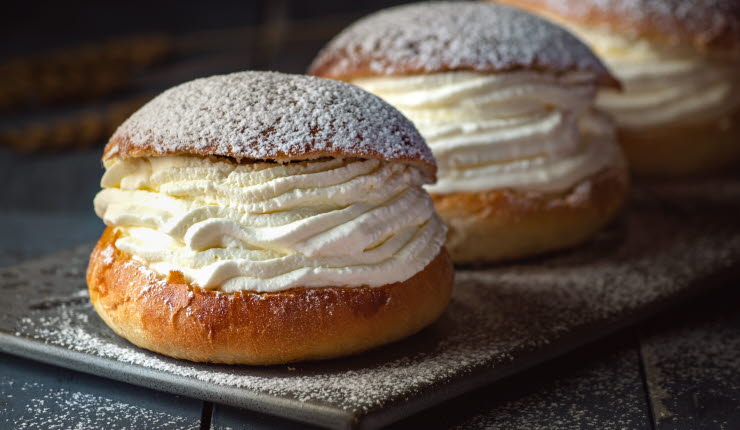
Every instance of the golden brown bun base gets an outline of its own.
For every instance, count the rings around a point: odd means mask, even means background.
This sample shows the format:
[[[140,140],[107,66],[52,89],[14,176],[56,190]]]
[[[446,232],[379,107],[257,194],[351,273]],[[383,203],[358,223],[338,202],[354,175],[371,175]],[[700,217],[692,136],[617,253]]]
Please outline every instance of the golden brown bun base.
[[[237,364],[264,365],[333,358],[356,353],[409,336],[431,323],[443,312],[450,298],[453,279],[452,263],[445,249],[423,270],[406,281],[378,287],[294,289],[273,293],[217,293],[188,285],[178,272],[172,272],[167,280],[157,279],[152,272],[115,247],[116,233],[110,226],[103,234],[91,256],[87,277],[91,301],[100,316],[116,333],[140,347],[173,357],[195,361]]]
[[[636,175],[650,177],[677,177],[712,172],[738,163],[740,159],[740,109],[731,118],[700,125],[664,128],[657,130],[640,132],[625,130],[619,130],[619,141],[633,171]]]
[[[600,172],[565,194],[553,195],[505,189],[473,193],[431,194],[436,209],[449,227],[446,246],[455,263],[481,263],[501,261],[524,257],[573,246],[584,241],[606,224],[622,207],[626,197],[629,181],[625,167],[613,167]]]

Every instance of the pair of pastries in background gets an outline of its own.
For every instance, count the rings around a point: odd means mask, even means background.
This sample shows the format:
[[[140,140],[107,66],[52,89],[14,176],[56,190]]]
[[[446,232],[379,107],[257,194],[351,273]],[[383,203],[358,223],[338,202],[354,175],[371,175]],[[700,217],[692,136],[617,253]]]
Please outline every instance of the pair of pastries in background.
[[[671,176],[713,171],[736,163],[740,157],[740,1],[731,0],[498,0],[540,14],[568,28],[589,44],[623,83],[624,92],[603,91],[597,104],[614,117],[619,127],[620,140],[632,168],[638,175]]]
[[[428,186],[438,212],[449,227],[447,246],[455,262],[476,263],[517,258],[572,246],[587,239],[614,216],[623,204],[628,188],[628,175],[611,121],[593,107],[598,88],[619,86],[602,64],[583,43],[558,26],[523,11],[497,4],[464,3],[422,3],[389,9],[361,19],[334,38],[315,59],[309,72],[314,75],[351,82],[385,99],[412,120],[431,147],[439,166],[438,183]]]
[[[194,80],[164,92],[131,116],[114,134],[104,152],[103,190],[95,197],[95,210],[108,226],[91,257],[88,273],[89,296],[98,313],[112,329],[138,346],[177,358],[223,363],[268,364],[335,357],[350,354],[408,336],[434,321],[443,311],[451,295],[453,267],[443,245],[446,230],[422,184],[434,182],[436,165],[428,148],[410,121],[380,99],[348,84],[311,77],[262,72],[246,72]]]

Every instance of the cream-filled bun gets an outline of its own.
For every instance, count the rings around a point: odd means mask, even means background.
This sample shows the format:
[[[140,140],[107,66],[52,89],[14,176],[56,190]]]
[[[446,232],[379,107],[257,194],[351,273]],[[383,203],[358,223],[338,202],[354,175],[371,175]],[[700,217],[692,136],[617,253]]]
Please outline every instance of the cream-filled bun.
[[[597,105],[611,114],[617,123],[621,143],[632,168],[637,174],[653,176],[676,176],[711,171],[737,163],[740,158],[740,1],[734,0],[499,0],[543,15],[567,27],[589,44],[624,85],[624,92],[605,90],[599,94]]]
[[[115,332],[141,347],[170,356],[196,361],[261,365],[330,358],[358,352],[408,336],[436,320],[450,299],[453,275],[452,263],[443,246],[446,230],[423,186],[434,182],[436,167],[431,153],[414,126],[390,105],[352,85],[313,77],[263,72],[244,72],[195,80],[168,90],[134,113],[114,134],[104,152],[103,190],[95,197],[95,210],[108,226],[91,257],[87,277],[91,300],[98,313]]]
[[[623,203],[628,185],[626,170],[611,121],[592,107],[599,87],[619,85],[592,52],[581,42],[561,28],[529,13],[501,5],[459,2],[455,3],[422,3],[388,9],[361,19],[334,38],[313,61],[310,74],[351,82],[385,99],[413,121],[430,146],[439,164],[438,183],[428,186],[437,210],[449,227],[447,247],[456,263],[476,263],[518,258],[571,246],[585,240],[614,216]]]

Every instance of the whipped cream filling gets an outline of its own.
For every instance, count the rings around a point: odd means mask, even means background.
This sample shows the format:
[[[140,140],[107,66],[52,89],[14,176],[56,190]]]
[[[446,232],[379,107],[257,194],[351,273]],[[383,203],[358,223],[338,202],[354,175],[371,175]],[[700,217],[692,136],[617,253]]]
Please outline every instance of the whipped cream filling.
[[[431,193],[474,192],[500,188],[511,188],[547,192],[560,192],[568,190],[584,179],[621,159],[611,123],[590,109],[596,95],[597,88],[592,75],[585,73],[572,73],[562,76],[532,71],[515,71],[506,73],[486,74],[471,72],[451,72],[422,75],[360,78],[351,82],[388,101],[413,121],[430,146],[438,163],[438,183],[427,186]]]
[[[604,90],[598,95],[597,106],[613,115],[619,127],[637,130],[662,126],[698,123],[719,119],[728,115],[740,107],[740,65],[713,60],[690,50],[659,46],[643,39],[627,35],[622,36],[600,29],[593,29],[569,25],[574,32],[590,45],[622,82],[624,91]]]
[[[431,199],[421,186],[432,181],[421,170],[409,165],[374,160],[336,159],[295,162],[287,164],[267,163],[237,164],[224,160],[184,156],[151,157],[108,161],[99,192],[94,201],[96,212],[107,225],[116,227],[121,234],[115,245],[163,276],[178,270],[190,282],[203,288],[231,292],[245,290],[268,293],[297,287],[358,286],[378,286],[405,281],[426,267],[438,254],[445,239],[446,228],[435,213]]]

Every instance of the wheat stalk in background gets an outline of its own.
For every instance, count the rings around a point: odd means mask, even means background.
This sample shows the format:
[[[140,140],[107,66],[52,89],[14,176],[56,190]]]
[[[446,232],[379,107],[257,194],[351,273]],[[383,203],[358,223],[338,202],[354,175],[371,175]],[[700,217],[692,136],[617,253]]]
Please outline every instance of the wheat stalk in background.
[[[0,141],[4,146],[8,146],[21,152],[32,152],[38,150],[50,150],[89,147],[104,142],[127,117],[148,101],[150,97],[138,97],[134,99],[110,104],[101,109],[77,115],[71,118],[47,122],[34,122],[18,127],[6,129],[0,129]]]
[[[62,102],[78,101],[105,97],[125,88],[129,82],[133,71],[150,66],[166,58],[172,49],[172,42],[165,36],[155,35],[115,40],[93,45],[41,55],[13,60],[0,64],[0,76],[4,76],[0,83],[0,110],[16,109],[22,107],[47,106]]]
[[[0,144],[25,152],[43,149],[58,149],[87,147],[104,141],[124,119],[146,102],[150,97],[140,95],[123,101],[107,102],[102,101],[128,88],[136,71],[147,68],[165,59],[172,51],[172,44],[169,38],[159,35],[151,35],[126,38],[40,55],[12,60],[0,64],[0,113],[28,114],[31,119],[13,121],[0,127]],[[50,107],[72,109],[72,114],[55,115],[42,115],[45,119],[34,119],[34,112]],[[85,106],[84,102],[95,102],[96,107]]]
[[[265,10],[264,25],[199,31],[173,37],[162,35],[136,36],[9,61],[0,64],[0,116],[14,116],[11,120],[0,119],[0,145],[24,152],[43,150],[57,150],[87,147],[105,142],[121,122],[158,92],[175,84],[195,77],[249,68],[272,69],[283,48],[294,43],[316,43],[316,50],[341,29],[358,18],[363,13],[329,16],[288,22],[285,4],[278,2]],[[301,70],[307,65],[301,64],[295,68]]]

